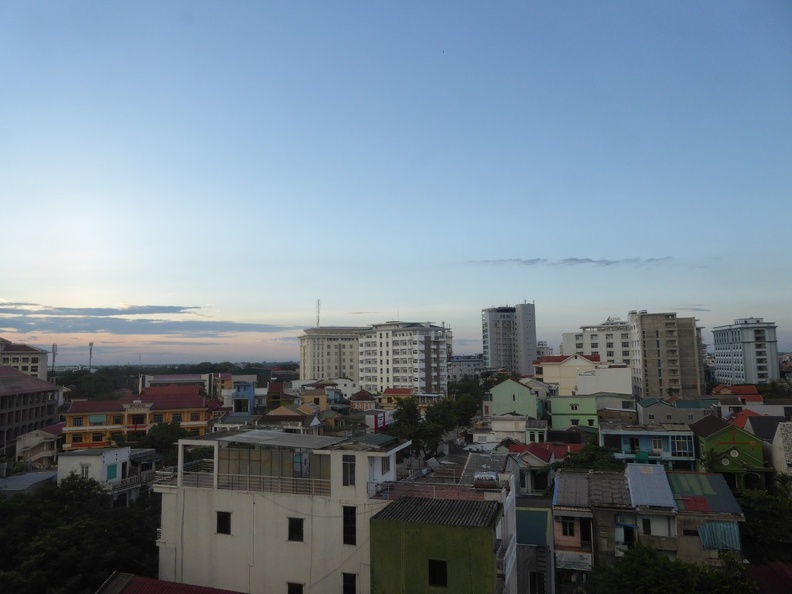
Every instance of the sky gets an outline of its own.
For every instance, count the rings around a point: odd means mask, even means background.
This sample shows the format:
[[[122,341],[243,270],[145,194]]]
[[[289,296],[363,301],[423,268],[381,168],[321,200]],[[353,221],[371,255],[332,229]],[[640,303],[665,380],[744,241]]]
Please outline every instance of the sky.
[[[299,335],[311,326],[361,326],[393,320],[442,322],[453,329],[455,354],[481,353],[481,309],[534,301],[539,337],[558,352],[561,334],[639,309],[696,317],[710,345],[712,328],[752,315],[778,324],[779,351],[792,351],[792,240],[792,4],[785,0],[549,1],[240,1],[30,1],[0,2],[0,337],[45,348],[58,343],[57,365],[88,364],[88,342],[93,342],[93,364],[299,360]]]

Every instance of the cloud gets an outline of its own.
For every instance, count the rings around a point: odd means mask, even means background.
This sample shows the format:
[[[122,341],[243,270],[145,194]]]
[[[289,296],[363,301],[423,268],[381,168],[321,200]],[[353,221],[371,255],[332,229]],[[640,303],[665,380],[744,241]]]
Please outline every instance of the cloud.
[[[347,312],[348,315],[370,315],[377,314],[380,312],[372,311],[353,311],[351,312]]]
[[[516,264],[529,266],[547,263],[550,261],[542,258],[520,259],[512,258],[514,259],[481,260],[470,261],[467,263],[478,264],[501,265],[506,264]]]
[[[705,312],[709,312],[713,310],[701,304],[694,304],[692,305],[684,306],[675,308],[676,311],[690,311]]]
[[[46,306],[37,304],[22,304],[6,302],[0,304],[0,330],[27,333],[56,334],[105,333],[120,335],[161,335],[166,334],[185,337],[216,337],[222,335],[240,333],[270,333],[303,329],[299,327],[260,323],[245,323],[205,319],[197,306],[127,305],[112,308],[75,308]],[[162,316],[190,316],[186,319],[164,319]],[[195,315],[203,319],[192,319]]]
[[[469,261],[470,264],[503,265],[507,265],[512,264],[530,266],[540,265],[557,266],[570,266],[589,265],[603,267],[609,266],[624,265],[642,266],[666,263],[673,261],[673,257],[668,256],[657,258],[645,258],[631,257],[619,259],[603,259],[570,257],[558,260],[551,260],[542,258],[520,259],[516,258],[510,259],[502,259]]]

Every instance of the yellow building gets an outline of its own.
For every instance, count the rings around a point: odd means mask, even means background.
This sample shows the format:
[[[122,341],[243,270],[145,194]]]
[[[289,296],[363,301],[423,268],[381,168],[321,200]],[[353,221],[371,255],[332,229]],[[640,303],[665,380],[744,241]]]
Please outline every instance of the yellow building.
[[[176,422],[193,435],[200,436],[206,433],[211,417],[208,400],[199,395],[196,387],[169,386],[145,389],[143,395],[130,395],[118,400],[73,400],[66,415],[66,425],[63,429],[65,439],[64,450],[109,447],[122,438],[128,442],[133,442],[141,438],[156,424]]]

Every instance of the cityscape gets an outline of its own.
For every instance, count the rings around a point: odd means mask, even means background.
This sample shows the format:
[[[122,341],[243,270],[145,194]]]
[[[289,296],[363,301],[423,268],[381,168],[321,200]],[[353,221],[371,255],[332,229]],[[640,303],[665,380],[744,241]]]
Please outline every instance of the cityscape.
[[[792,5],[776,1],[577,1],[289,2],[31,0],[0,4],[0,315],[0,590],[10,594],[591,594],[671,592],[709,594],[792,592],[792,285],[788,263],[792,176]]]

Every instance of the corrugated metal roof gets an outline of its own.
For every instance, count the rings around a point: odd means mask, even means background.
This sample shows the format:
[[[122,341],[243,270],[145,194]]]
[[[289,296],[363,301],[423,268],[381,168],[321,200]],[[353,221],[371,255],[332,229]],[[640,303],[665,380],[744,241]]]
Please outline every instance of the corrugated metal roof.
[[[553,501],[554,506],[587,508],[594,507],[632,507],[626,479],[623,473],[614,471],[578,471],[562,470],[557,473]]]
[[[708,522],[698,526],[698,530],[702,543],[703,549],[718,550],[729,550],[740,551],[741,547],[739,529],[737,522]]]
[[[667,473],[668,481],[679,511],[693,511],[723,513],[742,515],[741,508],[731,492],[723,476],[717,473],[678,472],[673,471]]]
[[[628,487],[633,505],[638,506],[663,507],[676,510],[677,506],[666,475],[665,468],[658,464],[628,464],[626,472]]]
[[[507,454],[489,453],[481,453],[471,452],[468,457],[464,470],[459,481],[460,484],[473,484],[476,474],[482,472],[494,472],[499,473],[504,471]]]
[[[373,516],[372,521],[389,521],[461,527],[494,527],[500,517],[501,505],[498,501],[484,501],[422,498],[405,496],[401,497]]]

